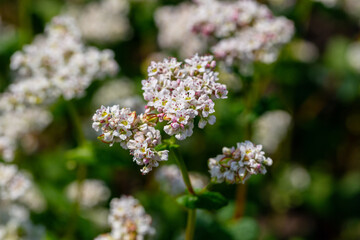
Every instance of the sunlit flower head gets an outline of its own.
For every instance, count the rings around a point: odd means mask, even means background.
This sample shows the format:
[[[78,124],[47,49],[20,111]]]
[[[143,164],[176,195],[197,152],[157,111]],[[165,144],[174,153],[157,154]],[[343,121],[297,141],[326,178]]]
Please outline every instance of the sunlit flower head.
[[[229,148],[223,147],[223,153],[215,158],[210,158],[208,162],[209,170],[211,175],[212,181],[220,183],[222,182],[233,183],[243,183],[253,175],[260,174],[258,173],[265,174],[266,172],[266,166],[272,166],[272,159],[264,156],[266,155],[262,150],[262,145],[254,145],[251,141],[246,141],[241,143],[237,143],[236,147]]]

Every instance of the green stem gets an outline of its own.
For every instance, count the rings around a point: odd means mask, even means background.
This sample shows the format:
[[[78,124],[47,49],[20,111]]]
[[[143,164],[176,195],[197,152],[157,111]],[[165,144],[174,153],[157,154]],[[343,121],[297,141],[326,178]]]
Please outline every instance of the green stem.
[[[74,128],[75,128],[75,132],[78,145],[82,145],[86,143],[86,139],[82,128],[80,119],[78,114],[72,101],[66,101],[68,110],[70,115],[71,120]]]
[[[197,195],[196,194],[192,186],[190,178],[184,161],[180,154],[175,150],[177,149],[173,149],[173,155],[179,167],[182,174],[183,179],[189,193],[193,195]],[[186,230],[186,235],[185,240],[193,240],[194,236],[196,220],[196,209],[189,209],[188,212],[188,216]]]
[[[196,209],[189,209],[188,214],[187,224],[186,231],[186,235],[185,240],[193,240],[194,236],[195,229],[196,217]]]
[[[87,169],[85,165],[81,164],[79,164],[77,170],[77,185],[78,183],[77,192],[77,196],[72,208],[72,212],[69,221],[69,226],[67,229],[65,236],[62,240],[66,240],[73,239],[77,224],[77,219],[79,215],[80,211],[80,204],[83,194],[83,183],[86,178],[87,173]]]
[[[80,211],[80,205],[82,197],[83,187],[83,183],[86,178],[87,174],[87,169],[86,165],[77,162],[77,183],[78,185],[76,201],[74,203],[72,213],[69,220],[70,223],[66,234],[64,240],[73,239],[74,234],[76,229],[77,221]],[[79,146],[85,145],[87,141],[84,134],[79,116],[72,101],[66,101],[67,106],[68,110],[71,120],[72,124],[75,129],[77,144]]]
[[[268,83],[267,79],[261,79],[264,81],[260,81],[260,75],[254,75],[246,78],[246,95],[244,96],[245,100],[245,109],[244,113],[245,117],[245,122],[243,126],[244,136],[245,140],[251,140],[253,132],[253,128],[254,116],[253,118],[254,109],[258,101],[261,97],[261,95],[267,87]],[[238,184],[236,188],[235,206],[234,219],[240,219],[244,214],[245,207],[246,201],[246,184]]]
[[[18,6],[19,29],[19,43],[20,47],[24,44],[29,42],[30,41],[33,34],[32,29],[32,25],[31,18],[29,12],[29,10],[31,6],[31,1],[27,0],[20,0]]]
[[[184,161],[180,155],[180,153],[179,155],[175,149],[174,149],[173,153],[174,153],[173,155],[175,159],[178,164],[179,167],[182,174],[183,179],[189,193],[193,195],[197,195],[196,194],[192,186],[188,172],[185,164]]]

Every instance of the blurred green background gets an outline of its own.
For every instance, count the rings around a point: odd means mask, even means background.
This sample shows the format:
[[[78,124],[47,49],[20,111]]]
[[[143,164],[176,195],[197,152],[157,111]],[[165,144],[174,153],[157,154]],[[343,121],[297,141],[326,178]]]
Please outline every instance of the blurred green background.
[[[290,129],[271,156],[274,162],[265,176],[254,176],[248,182],[248,191],[244,217],[237,222],[228,221],[232,217],[234,206],[235,186],[223,184],[214,187],[231,200],[229,205],[217,212],[199,211],[195,239],[270,239],[360,239],[360,72],[354,68],[348,58],[349,47],[358,41],[360,30],[357,18],[347,13],[341,6],[331,7],[308,0],[299,0],[286,7],[278,4],[285,1],[260,1],[270,6],[276,15],[283,15],[295,22],[296,33],[292,42],[285,46],[277,62],[271,65],[257,64],[254,71],[263,92],[246,117],[255,119],[269,111],[280,109],[290,113],[292,119]],[[74,130],[64,101],[59,101],[50,108],[55,119],[45,131],[34,136],[38,141],[38,150],[29,154],[21,148],[17,151],[16,164],[31,173],[35,182],[45,197],[47,204],[46,210],[31,216],[34,223],[43,225],[46,229],[46,239],[91,239],[108,229],[94,222],[98,215],[89,216],[91,210],[80,210],[73,221],[74,208],[63,192],[68,184],[76,179],[77,163],[68,152],[76,146]],[[80,115],[87,138],[93,140],[94,159],[87,163],[87,178],[103,179],[111,190],[111,197],[118,197],[123,194],[131,194],[139,199],[153,219],[153,225],[158,232],[153,239],[181,239],[181,233],[185,226],[186,213],[176,202],[174,198],[167,195],[154,180],[154,171],[146,176],[141,175],[138,167],[132,160],[127,151],[118,146],[109,147],[98,140],[91,127],[91,116],[98,107],[91,103],[98,89],[108,83],[109,80],[94,82],[88,90],[86,96],[73,102]],[[224,83],[228,83],[229,98],[215,104],[217,123],[202,130],[196,127],[193,136],[181,142],[181,152],[189,169],[207,175],[207,159],[219,155],[223,146],[233,146],[247,137],[243,127],[245,103],[242,97],[247,90],[243,79],[222,71],[220,77]],[[10,58],[13,53],[32,41],[35,35],[43,32],[46,23],[72,5],[82,6],[90,2],[83,0],[64,1],[56,0],[0,0],[0,15],[3,23],[11,26],[12,30],[0,33],[0,89],[4,91],[11,81],[12,75],[9,68]],[[120,66],[119,79],[127,78],[134,87],[134,94],[141,96],[141,80],[146,77],[146,68],[153,53],[161,51],[156,43],[158,30],[153,19],[155,10],[160,6],[181,3],[174,0],[131,0],[128,16],[132,31],[127,38],[110,44],[99,44],[89,41],[88,45],[112,49]],[[75,229],[72,237],[65,234],[71,223]],[[311,44],[310,48],[304,47],[304,42]],[[102,207],[109,207],[107,202]]]

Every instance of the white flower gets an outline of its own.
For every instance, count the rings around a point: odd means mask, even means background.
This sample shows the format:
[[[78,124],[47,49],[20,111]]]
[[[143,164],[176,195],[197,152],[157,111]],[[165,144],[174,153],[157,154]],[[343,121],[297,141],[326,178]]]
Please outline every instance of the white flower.
[[[167,125],[163,128],[168,135],[174,135],[177,139],[182,140],[192,135],[195,117],[200,116],[199,128],[203,128],[207,123],[214,124],[216,118],[211,114],[215,113],[213,100],[227,97],[227,90],[225,85],[218,83],[218,73],[213,71],[216,64],[212,56],[200,56],[196,55],[194,57],[185,60],[185,65],[173,58],[166,59],[162,62],[152,62],[148,69],[149,78],[142,81],[144,93],[144,98],[148,103],[148,109],[156,111],[160,121],[166,121]]]
[[[43,226],[38,226],[33,224],[30,219],[30,214],[28,210],[20,205],[14,204],[2,204],[0,207],[0,239],[8,240],[29,239],[43,239],[45,235],[45,230]]]
[[[12,56],[10,65],[12,70],[16,71],[16,81],[10,85],[6,93],[0,97],[0,104],[3,109],[22,108],[32,105],[46,105],[55,101],[60,95],[66,99],[70,99],[83,96],[87,87],[91,84],[93,80],[103,78],[108,75],[113,75],[117,73],[118,67],[115,61],[113,52],[109,50],[100,51],[92,47],[85,47],[81,40],[81,35],[75,23],[74,19],[64,16],[60,16],[54,18],[46,27],[44,34],[36,38],[31,45],[26,45],[22,51],[18,51]]]
[[[152,220],[150,216],[146,214],[145,209],[140,205],[139,201],[131,196],[123,196],[119,199],[116,198],[112,200],[110,204],[110,208],[109,223],[111,227],[111,232],[108,234],[104,234],[99,236],[94,240],[143,240],[147,236],[155,234],[155,229],[151,227]]]
[[[21,111],[6,111],[0,115],[0,153],[5,161],[12,161],[14,157],[14,153],[17,146],[17,142],[25,135],[32,132],[38,132],[45,128],[51,122],[52,118],[51,114],[43,109],[37,108],[28,108]]]
[[[155,20],[159,30],[158,41],[160,47],[164,49],[177,50],[179,51],[181,57],[185,58],[191,56],[198,52],[204,53],[206,46],[201,38],[192,33],[191,21],[196,9],[194,4],[183,3],[177,6],[165,6],[158,9],[155,13]]]
[[[66,188],[66,193],[68,198],[73,202],[80,200],[80,206],[87,208],[92,208],[106,201],[110,196],[110,191],[103,181],[98,180],[94,179],[86,179],[80,185],[77,181],[72,183]]]
[[[283,139],[286,135],[290,126],[291,120],[292,119],[290,114],[284,111],[280,110],[270,111],[265,113],[256,120],[253,127],[254,131],[253,138],[255,142],[261,142],[265,150],[269,153],[274,153]]]
[[[210,158],[208,164],[212,180],[219,183],[223,182],[234,183],[244,183],[251,175],[260,173],[265,175],[266,171],[265,166],[272,166],[272,159],[265,157],[261,145],[254,145],[251,141],[246,141],[242,143],[238,143],[236,148],[232,147],[231,149],[227,148],[223,148],[223,154],[219,155],[215,158]]]
[[[76,8],[75,6],[70,6],[70,13],[73,12],[73,14],[76,18],[82,33],[84,37],[88,40],[99,43],[112,43],[126,38],[129,32],[130,28],[129,22],[127,18],[127,14],[129,9],[129,4],[127,0],[103,0],[95,2],[91,2],[84,6]]]
[[[31,185],[31,182],[23,173],[19,172],[17,166],[15,165],[6,164],[0,163],[0,200],[3,201],[13,201],[18,199],[22,196],[24,195]]]
[[[274,62],[277,58],[280,46],[290,41],[294,31],[292,22],[283,17],[279,17],[272,19],[265,19],[259,20],[253,24],[253,26],[237,32],[235,36],[221,40],[211,48],[216,57],[223,59],[226,63],[231,65],[236,61],[245,64],[257,61],[268,63]]]
[[[209,47],[216,57],[222,59],[226,64],[231,65],[238,63],[245,66],[255,61],[270,63],[275,61],[280,48],[291,39],[294,29],[292,22],[283,17],[275,17],[266,5],[260,4],[253,0],[222,1],[214,0],[197,0],[195,4],[181,4],[176,7],[163,7],[157,10],[155,18],[159,29],[159,44],[162,48],[169,49],[179,50],[181,54],[188,56],[201,51]],[[186,52],[182,49],[188,47]]]
[[[152,114],[148,111],[138,116],[128,108],[120,108],[118,104],[111,107],[105,107],[103,106],[97,110],[93,117],[93,128],[97,131],[101,130],[102,134],[100,135],[99,139],[106,143],[109,143],[111,147],[115,142],[119,142],[124,149],[129,149],[134,161],[140,166],[144,166],[141,170],[142,174],[146,174],[159,165],[158,161],[166,161],[168,158],[168,150],[158,151],[154,150],[156,146],[161,143],[161,138],[160,131],[155,129],[152,125],[151,119],[157,119],[156,115]]]

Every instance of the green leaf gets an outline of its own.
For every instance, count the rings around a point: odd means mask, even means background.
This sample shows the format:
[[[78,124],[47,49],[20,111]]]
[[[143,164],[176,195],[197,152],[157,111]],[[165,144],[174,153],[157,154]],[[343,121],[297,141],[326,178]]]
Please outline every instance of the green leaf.
[[[91,164],[95,162],[95,156],[92,144],[90,143],[86,143],[74,149],[67,151],[65,156],[66,156],[67,159],[70,160],[80,163]]]
[[[228,204],[228,200],[223,196],[220,193],[207,191],[199,194],[195,196],[190,194],[184,195],[176,199],[179,204],[191,209],[195,209],[197,208],[201,209],[214,210],[220,209]]]

